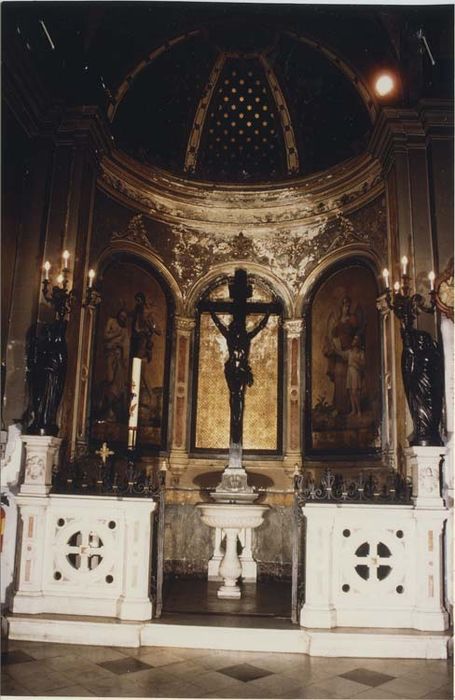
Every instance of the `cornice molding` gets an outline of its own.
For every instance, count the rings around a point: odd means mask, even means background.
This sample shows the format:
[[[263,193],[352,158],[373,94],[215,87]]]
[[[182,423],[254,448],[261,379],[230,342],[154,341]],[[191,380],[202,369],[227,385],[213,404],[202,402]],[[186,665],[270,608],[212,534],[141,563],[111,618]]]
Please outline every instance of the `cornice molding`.
[[[99,186],[113,198],[162,222],[212,231],[214,226],[223,225],[227,234],[238,234],[239,229],[269,229],[271,225],[291,227],[316,224],[329,218],[347,214],[374,200],[383,190],[383,183],[378,162],[367,154],[345,162],[322,173],[277,185],[240,187],[232,185],[221,186],[185,180],[160,170],[139,164],[118,151],[113,151],[111,155],[105,155],[101,161],[101,172],[98,182]]]
[[[425,150],[430,139],[435,138],[453,138],[453,103],[448,100],[428,100],[420,101],[415,109],[389,108],[383,108],[375,125],[368,148],[369,152],[383,164],[386,173],[391,167],[393,156],[398,153],[406,153],[414,149]]]

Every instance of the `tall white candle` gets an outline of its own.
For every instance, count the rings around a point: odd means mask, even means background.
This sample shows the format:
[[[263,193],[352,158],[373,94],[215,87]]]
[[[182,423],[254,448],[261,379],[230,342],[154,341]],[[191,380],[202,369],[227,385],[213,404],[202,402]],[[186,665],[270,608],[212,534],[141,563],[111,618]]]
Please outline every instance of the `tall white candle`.
[[[406,275],[407,271],[408,259],[406,256],[403,256],[401,260],[402,266],[402,274],[405,275]]]
[[[394,285],[394,289],[395,293],[398,293],[400,289],[400,284],[399,282],[395,282]]]
[[[139,410],[140,386],[142,359],[135,357],[134,356],[132,364],[131,391],[131,397],[129,410],[128,431],[128,448],[133,449],[136,445]]]
[[[434,289],[435,274],[434,271],[430,271],[429,275],[428,273],[428,278],[430,282],[430,291],[433,291]]]
[[[388,290],[389,287],[389,272],[387,268],[385,268],[382,274],[384,279],[385,285]]]
[[[93,282],[95,275],[95,270],[91,269],[90,269],[88,273],[88,287],[91,288],[93,284]]]
[[[64,250],[63,255],[63,269],[67,269],[68,267],[68,263],[70,255],[69,251],[68,250]]]
[[[49,280],[49,271],[51,267],[51,265],[49,261],[46,261],[44,264],[45,276],[45,280]]]

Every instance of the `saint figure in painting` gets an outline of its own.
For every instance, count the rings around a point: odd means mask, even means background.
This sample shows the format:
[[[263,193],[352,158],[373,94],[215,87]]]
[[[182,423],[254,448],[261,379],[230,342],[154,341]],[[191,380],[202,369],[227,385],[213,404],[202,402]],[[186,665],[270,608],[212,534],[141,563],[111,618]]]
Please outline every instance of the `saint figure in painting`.
[[[352,341],[351,349],[345,350],[341,350],[341,342],[339,338],[333,338],[334,345],[338,354],[347,364],[346,383],[346,389],[348,393],[350,401],[350,416],[361,416],[361,393],[363,386],[365,364],[365,353],[361,346],[361,342],[360,338],[357,334]]]
[[[358,377],[353,377],[357,371],[353,365],[363,363],[366,358],[360,359],[359,352],[364,353],[361,349],[365,326],[361,308],[358,304],[354,312],[352,308],[352,299],[348,296],[343,296],[338,312],[329,314],[327,326],[327,332],[324,343],[323,351],[328,360],[327,367],[327,375],[334,385],[333,406],[338,414],[360,415],[360,387],[355,387],[355,407],[352,402],[353,398],[352,387],[348,387],[349,366],[351,366],[349,384],[358,384]],[[347,353],[354,349],[349,362]],[[356,336],[355,349],[353,347]]]
[[[152,416],[160,413],[159,403],[162,392],[153,389],[150,373],[150,366],[152,361],[153,347],[153,335],[161,335],[161,331],[157,327],[151,310],[151,306],[146,300],[145,295],[141,292],[137,292],[135,296],[135,307],[133,311],[130,356],[139,358],[143,360],[141,376],[141,411],[143,420],[149,422]]]
[[[100,417],[107,421],[120,422],[125,419],[127,407],[127,396],[129,353],[129,344],[128,315],[124,309],[120,309],[115,316],[107,319],[103,337],[106,377],[101,390],[100,410],[99,411]]]

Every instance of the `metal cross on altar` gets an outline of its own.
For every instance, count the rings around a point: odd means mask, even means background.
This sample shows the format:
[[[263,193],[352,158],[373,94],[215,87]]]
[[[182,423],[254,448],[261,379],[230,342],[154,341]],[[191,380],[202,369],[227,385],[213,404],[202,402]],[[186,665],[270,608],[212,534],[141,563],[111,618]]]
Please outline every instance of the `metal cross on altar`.
[[[225,364],[225,375],[229,390],[230,400],[230,423],[229,468],[242,468],[243,426],[244,404],[246,387],[253,385],[253,376],[251,368],[248,363],[251,341],[266,325],[271,313],[281,313],[281,305],[276,302],[253,302],[248,300],[252,295],[252,285],[248,284],[247,271],[242,269],[236,269],[233,280],[229,281],[229,292],[231,301],[203,301],[200,306],[200,311],[209,311],[216,326],[226,340],[229,354],[228,359]],[[246,321],[249,314],[264,313],[263,319],[251,330],[247,330]],[[216,314],[228,313],[233,317],[228,326],[224,324]]]
[[[103,442],[102,447],[94,453],[100,456],[103,463],[103,465],[105,465],[107,460],[110,456],[114,455],[116,453],[114,451],[110,450],[106,442]]]

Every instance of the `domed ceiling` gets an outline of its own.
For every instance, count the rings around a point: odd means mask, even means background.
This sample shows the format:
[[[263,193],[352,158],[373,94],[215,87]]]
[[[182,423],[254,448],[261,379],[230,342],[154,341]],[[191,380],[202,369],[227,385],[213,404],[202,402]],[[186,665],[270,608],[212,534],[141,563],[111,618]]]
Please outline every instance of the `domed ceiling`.
[[[401,82],[393,104],[408,107],[422,97],[440,96],[453,91],[451,30],[453,7],[332,6],[310,5],[167,2],[37,2],[31,3],[6,3],[3,7],[3,49],[6,55],[21,53],[29,62],[30,81],[34,73],[51,105],[97,105],[110,122],[114,146],[143,163],[154,165],[186,178],[223,183],[258,183],[281,181],[320,171],[365,150],[378,108],[369,86],[381,67],[395,71]],[[423,29],[436,58],[431,66],[418,33]]]
[[[365,149],[371,125],[368,111],[357,91],[344,73],[318,50],[287,30],[276,31],[270,26],[256,26],[253,32],[249,23],[236,21],[195,32],[191,37],[178,37],[178,42],[151,60],[131,81],[113,116],[113,132],[118,145],[134,157],[198,179],[229,182],[280,180],[322,170]]]

